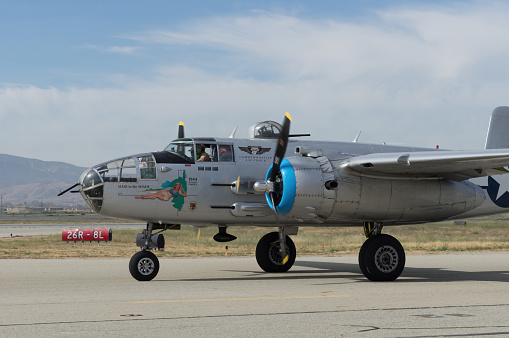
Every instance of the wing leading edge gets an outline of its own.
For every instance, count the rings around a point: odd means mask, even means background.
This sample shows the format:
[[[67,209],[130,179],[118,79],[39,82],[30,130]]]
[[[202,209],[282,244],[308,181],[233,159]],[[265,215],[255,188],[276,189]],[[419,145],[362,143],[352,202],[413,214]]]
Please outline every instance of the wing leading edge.
[[[509,173],[504,167],[509,165],[509,149],[490,149],[481,151],[433,151],[402,153],[379,153],[359,156],[351,158],[343,164],[343,168],[347,168],[364,175],[385,177],[392,178],[415,179],[422,179],[443,178],[458,181],[466,180],[471,178],[496,175]]]

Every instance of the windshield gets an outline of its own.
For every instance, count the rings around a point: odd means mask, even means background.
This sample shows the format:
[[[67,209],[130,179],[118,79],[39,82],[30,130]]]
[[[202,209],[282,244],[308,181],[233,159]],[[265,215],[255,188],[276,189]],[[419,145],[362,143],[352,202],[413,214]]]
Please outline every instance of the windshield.
[[[164,150],[167,151],[171,152],[187,160],[187,161],[194,162],[194,147],[193,142],[187,141],[174,141],[168,145]]]

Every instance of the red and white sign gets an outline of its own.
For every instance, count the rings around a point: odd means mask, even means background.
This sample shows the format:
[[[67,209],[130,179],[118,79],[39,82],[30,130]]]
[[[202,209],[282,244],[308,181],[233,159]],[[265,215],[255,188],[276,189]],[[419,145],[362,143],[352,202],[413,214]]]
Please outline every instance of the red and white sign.
[[[62,233],[62,240],[65,241],[112,241],[112,233],[111,229],[64,229]]]

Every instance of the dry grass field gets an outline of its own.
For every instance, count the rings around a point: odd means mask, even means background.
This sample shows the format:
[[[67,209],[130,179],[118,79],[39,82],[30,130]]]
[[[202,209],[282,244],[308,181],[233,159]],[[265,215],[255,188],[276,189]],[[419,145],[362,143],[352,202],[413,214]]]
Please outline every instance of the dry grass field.
[[[448,222],[390,227],[385,227],[383,232],[394,236],[400,240],[407,253],[437,253],[471,251],[509,251],[509,223],[503,218],[498,219],[470,220],[464,225]],[[113,229],[113,241],[107,243],[87,242],[67,243],[62,241],[60,235],[6,238],[0,240],[0,258],[40,258],[97,257],[129,257],[140,249],[135,246],[136,230]],[[228,255],[241,256],[254,255],[257,242],[265,233],[277,230],[273,228],[231,227],[227,231],[239,238],[228,243],[217,243],[211,238],[217,232],[217,228],[200,229],[200,239],[197,238],[197,229],[189,226],[179,231],[164,231],[166,243],[165,251],[158,252],[158,256],[166,257],[185,256],[214,256],[225,255],[225,246],[228,245]],[[322,228],[300,228],[298,236],[292,236],[299,255],[329,255],[356,254],[365,239],[361,227],[344,227],[340,228],[324,227]]]

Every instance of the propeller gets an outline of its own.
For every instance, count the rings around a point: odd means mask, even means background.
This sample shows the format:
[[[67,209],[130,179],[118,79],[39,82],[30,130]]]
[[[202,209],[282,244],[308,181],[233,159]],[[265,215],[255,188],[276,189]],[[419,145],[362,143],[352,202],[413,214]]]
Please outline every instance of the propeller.
[[[277,206],[281,200],[282,192],[282,183],[280,178],[281,174],[281,163],[284,158],[286,152],[289,136],[291,117],[289,113],[286,113],[283,123],[281,132],[278,140],[270,173],[266,182],[261,184],[261,188],[264,189],[270,202],[275,215],[277,225],[279,226],[279,216]],[[287,263],[289,256],[286,250],[286,245],[284,245],[284,236],[280,230],[280,241],[282,244],[280,248],[281,256],[283,259],[283,265]],[[256,183],[255,188],[256,190]]]
[[[274,154],[273,163],[268,173],[265,181],[259,181],[254,184],[254,189],[258,191],[266,193],[267,201],[278,217],[278,210],[277,206],[280,204],[283,192],[281,166],[285,155],[289,137],[289,133],[291,121],[291,117],[289,113],[286,112],[279,138],[277,142],[276,149]]]
[[[185,137],[184,130],[184,124],[181,120],[179,123],[178,134],[178,139],[184,138]]]
[[[286,113],[284,119],[281,132],[278,141],[275,152],[271,171],[269,177],[267,181],[267,185],[269,190],[268,193],[270,200],[272,204],[272,208],[275,214],[276,220],[279,226],[279,221],[276,201],[277,199],[278,205],[281,199],[282,191],[280,182],[278,182],[278,176],[281,175],[280,168],[281,170],[281,162],[285,155],[288,143],[291,120],[291,117],[289,113]]]

